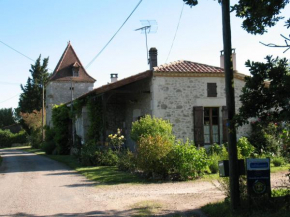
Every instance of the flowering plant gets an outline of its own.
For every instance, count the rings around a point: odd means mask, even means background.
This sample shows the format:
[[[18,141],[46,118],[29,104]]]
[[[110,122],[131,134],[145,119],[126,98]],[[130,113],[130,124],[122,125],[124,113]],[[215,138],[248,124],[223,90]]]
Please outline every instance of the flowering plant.
[[[121,148],[124,143],[125,139],[123,135],[121,133],[121,129],[118,128],[116,134],[111,134],[108,136],[109,144],[113,146],[116,151],[119,152]]]

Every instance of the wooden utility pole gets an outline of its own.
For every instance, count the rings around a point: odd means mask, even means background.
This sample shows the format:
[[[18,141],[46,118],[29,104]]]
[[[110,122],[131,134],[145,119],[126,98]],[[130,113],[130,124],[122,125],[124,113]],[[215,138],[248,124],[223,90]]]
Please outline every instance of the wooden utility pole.
[[[42,142],[44,142],[44,83],[43,74],[42,76],[42,127],[41,125],[42,133]]]
[[[221,0],[222,10],[222,16],[223,32],[224,54],[224,65],[225,75],[226,97],[226,103],[228,111],[228,119],[227,123],[228,127],[228,141],[229,163],[230,187],[231,206],[232,212],[238,208],[240,202],[239,191],[239,177],[238,170],[237,149],[237,145],[235,124],[233,120],[235,113],[235,104],[234,83],[233,70],[232,55],[231,38],[230,15],[230,0]]]

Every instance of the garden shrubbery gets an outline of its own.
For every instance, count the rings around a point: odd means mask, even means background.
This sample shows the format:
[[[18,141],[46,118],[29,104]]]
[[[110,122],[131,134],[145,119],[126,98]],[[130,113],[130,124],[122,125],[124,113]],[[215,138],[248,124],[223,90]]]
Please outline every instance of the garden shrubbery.
[[[195,178],[204,173],[208,165],[208,161],[205,149],[202,148],[198,149],[196,147],[192,142],[188,141],[184,143],[181,141],[176,141],[172,132],[172,125],[167,121],[147,115],[145,117],[133,123],[131,137],[137,144],[136,154],[135,157],[136,164],[135,170],[140,170],[146,173],[147,176],[152,177],[157,177],[186,180],[190,178]]]
[[[27,142],[27,135],[25,131],[24,130],[14,134],[12,133],[8,130],[1,130],[0,128],[0,147],[11,147],[13,143],[14,144],[18,143],[23,144]]]
[[[178,141],[174,144],[172,152],[170,158],[170,164],[175,174],[178,174],[182,180],[186,180],[190,178],[196,178],[204,174],[208,165],[208,158],[205,149],[203,148],[198,149],[192,142],[188,141],[184,142],[182,141]]]
[[[109,135],[108,146],[98,146],[94,143],[89,143],[83,146],[81,150],[81,161],[83,165],[104,165],[108,166],[115,165],[121,170],[141,173],[150,178],[182,180],[192,179],[202,176],[205,172],[218,173],[218,161],[228,159],[227,144],[221,145],[215,144],[211,146],[207,150],[203,148],[197,148],[192,141],[188,141],[176,140],[172,132],[172,125],[167,121],[147,115],[139,120],[133,123],[131,137],[136,143],[136,152],[132,152],[123,148],[124,139],[119,129],[116,134]],[[266,157],[260,154],[249,141],[246,137],[242,137],[237,141],[238,159],[254,157]],[[283,163],[282,158],[277,157],[273,159],[273,164],[277,166]]]

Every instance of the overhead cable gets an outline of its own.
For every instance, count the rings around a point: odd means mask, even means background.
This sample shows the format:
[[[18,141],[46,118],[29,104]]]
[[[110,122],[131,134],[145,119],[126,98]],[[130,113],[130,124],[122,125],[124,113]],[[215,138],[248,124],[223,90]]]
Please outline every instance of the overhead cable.
[[[0,40],[0,43],[4,44],[4,45],[13,50],[21,55],[34,62],[37,60],[34,60],[26,55],[15,49],[7,44]],[[52,71],[54,70],[52,70],[48,68],[47,67],[48,70]]]
[[[11,97],[5,100],[0,102],[1,103],[3,103],[12,99],[15,98],[15,97],[21,95],[19,94],[16,95]]]
[[[0,42],[9,48],[13,50],[23,56],[32,61],[36,61],[31,58],[20,52],[7,44],[2,41],[0,41]]]
[[[107,43],[101,50],[91,61],[86,67],[86,70],[89,66],[90,68],[90,66],[103,51],[109,44],[117,34],[122,28],[129,19],[131,16],[135,11],[141,3],[143,1],[141,0],[139,2],[127,18],[123,23],[121,26],[111,38]]]
[[[184,5],[186,3],[183,3],[182,9],[180,15],[177,27],[175,33],[172,43],[171,48],[170,49],[166,60],[165,63],[167,63],[169,57],[174,43],[176,37],[179,27],[181,18],[183,13]]]

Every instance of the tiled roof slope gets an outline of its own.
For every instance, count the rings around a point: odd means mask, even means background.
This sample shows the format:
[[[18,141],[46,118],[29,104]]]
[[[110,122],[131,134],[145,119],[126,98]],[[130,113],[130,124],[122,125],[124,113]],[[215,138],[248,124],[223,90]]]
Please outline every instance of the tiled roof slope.
[[[96,80],[89,75],[88,74],[77,56],[72,46],[69,42],[65,50],[56,67],[51,77],[50,76],[50,81],[68,81],[83,82],[94,83]],[[75,67],[79,67],[79,76],[77,77],[73,77],[72,74],[72,69],[73,65]]]
[[[89,95],[96,95],[109,91],[119,88],[132,83],[138,81],[148,78],[152,76],[152,72],[151,70],[147,70],[147,71],[140,73],[134,75],[117,81],[94,89],[93,90],[78,97],[77,99],[80,99],[85,97]],[[71,102],[68,102],[64,104],[67,104]]]
[[[194,62],[182,60],[181,60],[167,64],[162,65],[157,67],[154,67],[154,72],[161,72],[170,74],[171,73],[186,73],[184,74],[193,73],[215,73],[220,74],[224,73],[224,69],[219,67],[209,66],[211,65],[202,64]]]

